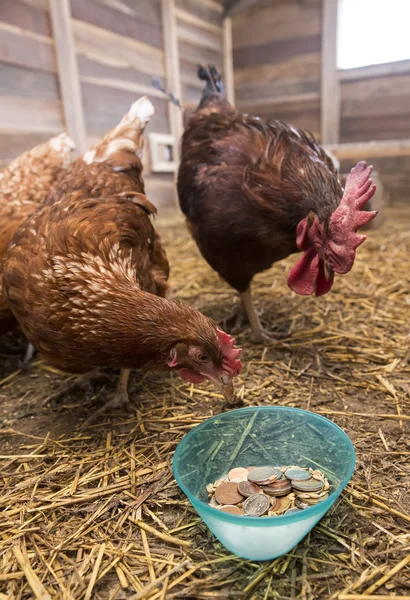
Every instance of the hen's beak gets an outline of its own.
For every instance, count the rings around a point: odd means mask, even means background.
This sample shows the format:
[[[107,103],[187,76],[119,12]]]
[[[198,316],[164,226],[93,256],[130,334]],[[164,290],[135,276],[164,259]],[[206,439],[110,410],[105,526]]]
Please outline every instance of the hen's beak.
[[[334,274],[334,271],[332,267],[325,261],[323,261],[324,271],[325,277],[327,281],[329,281],[333,278]]]
[[[234,396],[234,388],[231,377],[224,375],[220,377],[214,377],[210,378],[218,392],[222,394],[227,402],[231,401]]]

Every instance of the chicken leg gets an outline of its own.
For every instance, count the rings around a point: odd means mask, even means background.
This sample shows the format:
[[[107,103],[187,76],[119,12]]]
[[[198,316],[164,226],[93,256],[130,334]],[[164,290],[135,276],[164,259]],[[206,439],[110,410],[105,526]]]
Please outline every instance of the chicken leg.
[[[86,428],[89,425],[93,424],[101,417],[112,411],[114,409],[120,408],[127,412],[132,412],[134,408],[132,403],[130,402],[128,392],[128,384],[130,373],[130,369],[122,369],[117,384],[116,391],[114,397],[103,405],[84,422],[82,429]]]
[[[269,341],[273,341],[272,340],[271,336],[264,330],[260,321],[259,316],[252,301],[250,286],[246,291],[240,294],[241,301],[243,306],[244,307],[249,319],[252,335],[252,340],[256,343],[261,343]]]
[[[23,361],[19,361],[19,366],[23,371],[27,372],[30,370],[31,366],[31,362],[33,357],[36,352],[36,350],[34,346],[29,342],[28,341]]]

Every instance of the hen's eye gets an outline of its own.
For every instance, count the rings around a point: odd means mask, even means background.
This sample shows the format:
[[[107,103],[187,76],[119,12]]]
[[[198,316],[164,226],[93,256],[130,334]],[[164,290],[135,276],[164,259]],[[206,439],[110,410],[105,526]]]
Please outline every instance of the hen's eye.
[[[199,358],[201,361],[205,361],[209,359],[208,358],[206,355],[200,355]]]

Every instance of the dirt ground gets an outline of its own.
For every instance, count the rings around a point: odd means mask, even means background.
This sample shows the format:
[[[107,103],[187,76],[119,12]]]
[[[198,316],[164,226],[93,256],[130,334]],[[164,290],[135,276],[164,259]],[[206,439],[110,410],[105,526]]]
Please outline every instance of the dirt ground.
[[[246,325],[236,334],[245,365],[237,387],[245,405],[283,405],[307,408],[331,418],[349,434],[357,451],[357,465],[353,479],[330,512],[296,548],[282,558],[257,564],[231,555],[219,544],[196,514],[172,478],[171,461],[176,445],[193,426],[222,410],[222,400],[208,385],[196,388],[166,375],[133,373],[131,395],[136,407],[134,415],[113,414],[83,431],[80,425],[115,389],[116,372],[96,381],[95,390],[69,389],[71,380],[36,358],[27,373],[18,368],[24,345],[14,337],[0,339],[0,600],[38,598],[114,600],[181,598],[202,599],[333,599],[347,600],[394,597],[410,598],[410,209],[390,209],[381,229],[369,232],[369,240],[361,247],[352,273],[336,279],[333,290],[323,298],[298,297],[286,287],[286,274],[296,258],[292,257],[255,278],[254,298],[265,327],[285,337],[264,347],[250,343]],[[219,321],[228,315],[236,301],[235,293],[205,264],[182,224],[159,224],[171,264],[171,280],[175,296]]]

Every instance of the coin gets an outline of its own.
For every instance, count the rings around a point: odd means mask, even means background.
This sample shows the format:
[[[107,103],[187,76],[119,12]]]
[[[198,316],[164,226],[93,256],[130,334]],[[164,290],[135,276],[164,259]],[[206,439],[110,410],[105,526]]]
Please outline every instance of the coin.
[[[303,503],[300,499],[296,498],[295,503],[296,507],[300,509],[300,510],[304,510],[310,507],[309,506],[309,505],[304,502]]]
[[[268,466],[264,466],[262,467],[258,467],[252,470],[248,475],[248,480],[255,483],[269,483],[279,478],[282,474],[280,470],[274,467]]]
[[[288,510],[291,507],[292,503],[291,499],[287,497],[281,497],[283,498],[278,498],[279,504],[278,509],[277,507],[276,511],[278,514],[282,514]]]
[[[242,478],[247,479],[248,472],[246,468],[241,467],[238,467],[231,469],[228,474],[228,477],[231,482],[233,479]]]
[[[319,480],[312,479],[304,481],[299,481],[292,480],[292,485],[294,489],[299,491],[306,492],[316,492],[321,491],[324,487],[324,482]]]
[[[238,484],[238,491],[242,496],[247,497],[248,497],[255,494],[261,494],[262,492],[261,488],[256,484],[253,483],[249,481],[244,481]]]
[[[248,498],[244,501],[243,506],[244,514],[250,516],[261,516],[267,512],[270,506],[269,498],[265,495],[261,494],[254,494]]]
[[[247,481],[247,478],[245,477],[237,477],[230,480],[231,481],[235,483],[239,483],[242,482]]]
[[[299,499],[302,501],[306,504],[310,505],[314,505],[319,503],[326,499],[328,496],[328,494],[325,494],[327,495],[321,498],[309,498]]]
[[[293,508],[291,508],[287,510],[285,514],[286,514],[286,515],[300,512],[302,509],[295,507]]]
[[[274,513],[275,512],[280,508],[280,500],[277,498],[272,497],[270,500],[271,505],[271,509]]]
[[[243,497],[239,494],[238,489],[238,484],[233,482],[226,482],[218,486],[215,490],[215,498],[220,504],[227,505],[236,504],[242,501]]]
[[[285,471],[285,476],[287,479],[294,480],[298,480],[298,481],[310,479],[311,478],[311,474],[307,471],[305,469],[297,468],[290,468]]]
[[[219,508],[219,511],[236,515],[243,515],[244,513],[242,509],[234,505],[224,505]]]
[[[274,482],[273,484],[262,486],[262,488],[263,492],[271,496],[278,496],[276,497],[284,496],[288,495],[292,490],[292,486],[290,484],[285,487],[276,487]]]

